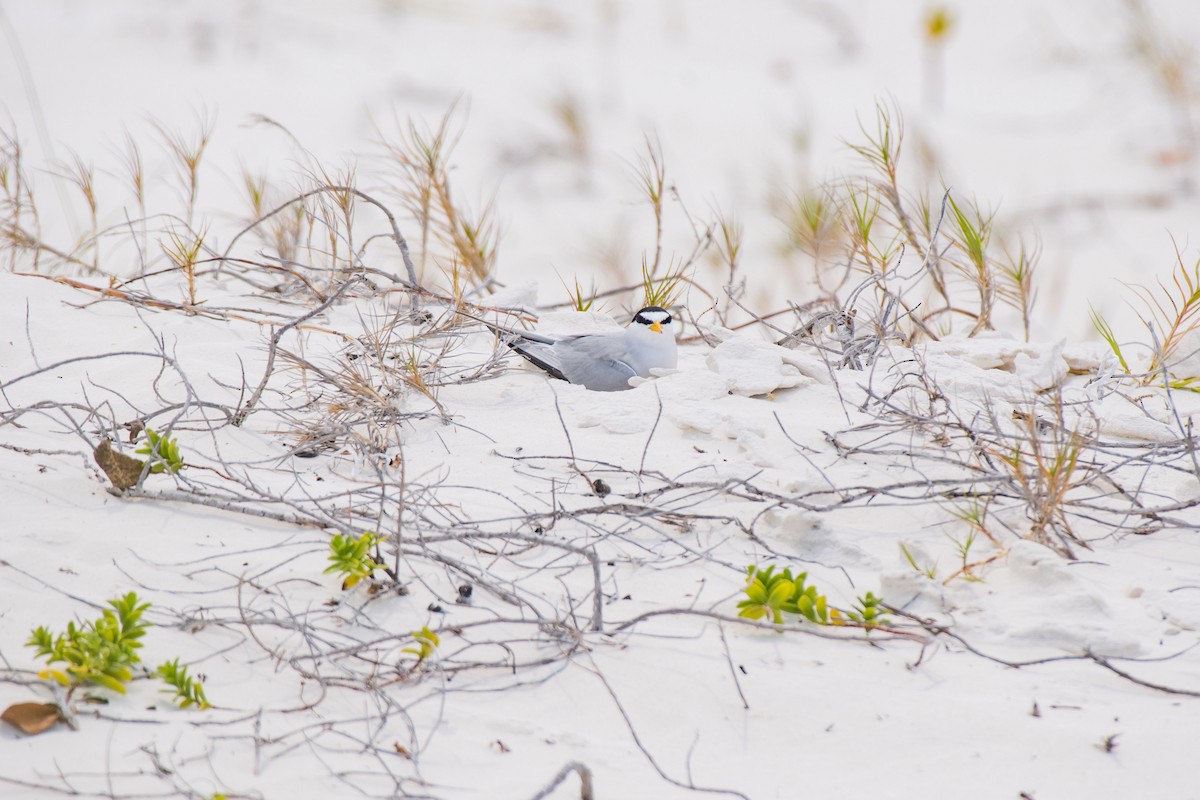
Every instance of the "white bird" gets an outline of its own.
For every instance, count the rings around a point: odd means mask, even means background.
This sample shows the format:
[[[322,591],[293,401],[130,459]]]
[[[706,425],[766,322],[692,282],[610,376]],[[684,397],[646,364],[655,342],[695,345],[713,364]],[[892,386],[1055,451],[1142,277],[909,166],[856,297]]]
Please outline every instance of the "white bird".
[[[637,312],[629,326],[622,332],[584,334],[558,338],[527,332],[512,331],[492,325],[487,325],[502,336],[509,347],[553,377],[597,391],[617,391],[631,388],[629,382],[633,376],[650,377],[650,369],[673,369],[678,361],[672,316],[666,309],[652,305]]]

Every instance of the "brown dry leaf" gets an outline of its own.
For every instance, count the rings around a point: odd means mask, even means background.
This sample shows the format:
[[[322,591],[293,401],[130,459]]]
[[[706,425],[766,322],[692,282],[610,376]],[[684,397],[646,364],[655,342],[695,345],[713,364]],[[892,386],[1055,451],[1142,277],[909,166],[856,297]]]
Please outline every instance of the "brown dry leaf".
[[[62,715],[58,706],[50,703],[39,703],[28,702],[11,705],[0,715],[0,719],[17,728],[27,735],[35,735],[45,731],[62,719]]]
[[[110,440],[105,439],[94,449],[94,457],[97,463],[109,478],[115,488],[119,490],[124,490],[136,485],[145,465],[143,461],[121,453],[112,449]]]

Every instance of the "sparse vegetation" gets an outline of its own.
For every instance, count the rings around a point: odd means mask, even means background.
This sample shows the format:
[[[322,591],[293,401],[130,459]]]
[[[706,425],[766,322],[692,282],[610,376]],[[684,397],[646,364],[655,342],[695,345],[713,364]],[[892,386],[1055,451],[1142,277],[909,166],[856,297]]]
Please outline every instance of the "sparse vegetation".
[[[353,723],[373,732],[352,742],[364,759],[416,761],[431,736],[410,715],[413,686],[449,697],[459,675],[483,675],[500,688],[534,683],[566,664],[583,663],[603,680],[602,648],[634,647],[654,616],[702,617],[704,647],[718,634],[736,683],[735,653],[759,640],[811,634],[850,642],[962,642],[951,617],[920,616],[860,588],[863,578],[907,562],[915,601],[934,603],[989,577],[1011,547],[1030,539],[1071,560],[1095,544],[1094,529],[1143,534],[1178,526],[1200,501],[1170,497],[1157,481],[1197,475],[1189,418],[1174,413],[1172,390],[1197,388],[1188,366],[1200,317],[1200,263],[1179,262],[1169,281],[1137,291],[1149,342],[1130,345],[1097,313],[1092,320],[1120,366],[1117,375],[1080,357],[1075,376],[1036,339],[1040,247],[1005,230],[1000,213],[965,188],[917,183],[898,103],[880,103],[850,144],[856,171],[815,186],[788,186],[778,206],[786,259],[810,272],[815,296],[792,297],[767,280],[752,218],[713,209],[708,220],[689,212],[656,138],[647,137],[634,168],[642,248],[604,282],[569,273],[563,307],[672,307],[699,354],[741,329],[769,338],[777,384],[738,397],[706,371],[684,390],[663,382],[640,395],[650,403],[591,407],[576,394],[491,386],[505,355],[479,321],[529,324],[534,314],[502,307],[501,217],[493,199],[466,205],[473,177],[455,171],[452,155],[466,127],[452,107],[435,126],[403,117],[380,138],[389,185],[368,191],[359,164],[328,168],[278,125],[300,167],[284,180],[246,164],[235,177],[242,220],[203,207],[215,120],[204,114],[190,135],[155,126],[175,177],[176,207],[160,208],[136,137],[127,137],[118,200],[96,188],[104,169],[79,156],[51,176],[68,183],[89,212],[81,228],[63,240],[47,233],[16,135],[0,143],[0,233],[6,267],[57,281],[89,298],[135,308],[154,337],[153,350],[81,356],[81,360],[152,358],[156,371],[80,377],[76,395],[64,400],[45,386],[61,363],[2,378],[4,427],[50,418],[57,436],[85,441],[116,491],[104,501],[204,507],[221,520],[264,519],[301,536],[236,549],[216,522],[204,536],[225,537],[201,567],[169,565],[182,584],[172,624],[197,633],[218,630],[238,659],[264,664],[302,685],[300,710],[367,708],[357,721],[329,713],[320,734],[343,736]],[[131,592],[91,621],[34,630],[29,641],[64,700],[13,712],[29,732],[73,718],[69,700],[85,685],[122,693],[139,676],[144,604]],[[877,506],[940,531],[928,549],[890,544],[885,568],[865,557],[838,579],[839,563],[777,569],[772,560],[808,558],[806,547],[783,545],[796,532],[768,515],[795,511],[829,520]],[[160,313],[228,326],[258,346],[236,350],[237,371],[201,375],[156,331]],[[753,557],[732,617],[730,596],[693,595],[688,607],[627,611],[647,572],[699,566],[735,594],[740,564]],[[1113,392],[1162,436],[1152,444],[1115,441],[1095,406]],[[179,708],[209,709],[202,677],[175,658],[155,670]],[[597,158],[582,109],[567,93],[552,108],[573,160]],[[246,728],[291,714],[263,706],[256,721],[232,720],[231,735],[266,751],[291,735]],[[810,417],[801,392],[840,402],[840,410],[795,439],[785,427]],[[928,48],[939,48],[953,26],[945,9],[933,9],[924,23]],[[990,343],[985,355],[946,367],[945,347],[973,339]],[[501,434],[477,422],[499,407],[521,422]],[[833,594],[856,600],[838,609],[807,579],[816,568]],[[110,229],[113,201],[141,215]],[[13,390],[36,384],[52,399],[31,401]],[[321,567],[346,590],[332,600]],[[140,437],[139,461],[118,451]],[[1055,361],[1034,379],[1027,361]],[[407,773],[386,791],[407,793]],[[615,436],[578,436],[591,427]]]
[[[371,558],[371,551],[377,547],[381,537],[371,532],[365,532],[356,538],[336,533],[330,542],[328,560],[332,563],[325,569],[325,573],[337,573],[343,576],[342,590],[350,589],[363,580],[371,578],[375,570],[382,566]]]
[[[739,616],[754,620],[769,617],[777,626],[785,622],[784,614],[796,615],[818,625],[847,625],[848,621],[866,628],[878,628],[886,616],[882,599],[869,592],[857,599],[853,610],[843,611],[830,605],[824,595],[819,594],[815,586],[807,584],[807,572],[794,574],[789,567],[777,573],[773,564],[763,568],[751,564],[747,569],[748,582],[744,589],[745,599],[738,602]]]
[[[65,630],[55,633],[45,626],[34,628],[26,644],[51,666],[37,674],[39,679],[53,682],[66,690],[61,702],[52,704],[24,703],[14,705],[5,712],[4,719],[27,734],[41,733],[59,721],[66,721],[74,727],[73,695],[82,687],[95,686],[125,695],[127,685],[136,678],[134,670],[140,668],[142,641],[150,626],[141,618],[151,604],[140,600],[136,593],[130,592],[121,597],[108,600],[108,606],[96,620],[70,621]],[[174,691],[176,701],[181,708],[195,707],[202,710],[210,707],[201,682],[189,675],[187,667],[176,659],[158,666],[156,672]]]
[[[1156,290],[1145,286],[1132,286],[1140,304],[1139,318],[1146,329],[1146,337],[1141,348],[1149,353],[1145,366],[1136,376],[1143,385],[1165,384],[1172,389],[1195,390],[1200,381],[1200,367],[1195,366],[1196,345],[1195,334],[1200,328],[1200,258],[1189,267],[1177,249],[1176,267],[1171,276],[1171,287],[1159,279]],[[1093,327],[1108,346],[1125,374],[1134,375],[1133,367],[1111,325],[1093,309],[1091,315]]]
[[[185,465],[176,440],[169,433],[159,434],[147,426],[145,430],[146,440],[137,450],[138,454],[148,456],[149,468],[150,473],[160,474],[165,471],[176,473]]]
[[[934,194],[928,186],[910,192],[901,184],[905,134],[899,110],[883,102],[876,107],[873,124],[861,123],[860,140],[847,143],[865,168],[865,174],[833,182],[815,190],[793,192],[784,214],[789,226],[789,243],[810,260],[817,284],[828,292],[823,302],[845,319],[856,312],[871,330],[870,337],[858,336],[859,343],[872,342],[866,349],[855,347],[860,356],[875,352],[886,340],[911,345],[957,333],[970,337],[995,328],[998,302],[1017,310],[1028,340],[1037,292],[1034,279],[1041,250],[1021,244],[996,246],[992,213],[984,213],[958,190],[946,189]],[[833,342],[815,335],[821,328],[813,322],[830,311],[806,314],[796,306],[801,325],[791,332],[791,341],[801,338],[845,353],[850,343],[835,333]],[[838,291],[851,290],[839,299]]]
[[[122,694],[133,675],[131,668],[141,662],[138,653],[148,626],[140,620],[149,603],[141,603],[134,592],[108,602],[111,608],[103,610],[102,615],[94,621],[69,622],[65,631],[55,634],[43,625],[35,629],[26,644],[36,649],[36,655],[46,659],[49,664],[64,663],[63,669],[49,668],[38,674],[39,678],[51,680],[68,689],[68,696],[83,684],[95,684]]]
[[[418,631],[414,631],[410,634],[414,641],[414,645],[406,648],[401,652],[415,656],[416,662],[412,669],[417,670],[423,665],[435,654],[440,643],[438,635],[425,626]]]
[[[156,672],[174,693],[174,701],[182,708],[195,707],[203,711],[211,707],[206,697],[201,681],[194,678],[189,674],[187,666],[179,664],[179,659],[175,659],[157,666]]]

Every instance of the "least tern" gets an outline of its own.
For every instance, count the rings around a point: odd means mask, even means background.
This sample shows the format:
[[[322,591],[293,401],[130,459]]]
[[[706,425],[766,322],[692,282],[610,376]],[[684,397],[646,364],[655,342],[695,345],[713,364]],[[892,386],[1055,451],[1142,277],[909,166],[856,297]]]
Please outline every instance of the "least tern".
[[[491,325],[487,326],[502,336],[509,347],[553,377],[597,391],[617,391],[631,388],[628,380],[634,377],[650,377],[652,369],[673,369],[678,361],[673,323],[671,313],[659,306],[644,307],[635,314],[631,323],[623,332],[585,334],[558,338],[535,333],[514,331]]]

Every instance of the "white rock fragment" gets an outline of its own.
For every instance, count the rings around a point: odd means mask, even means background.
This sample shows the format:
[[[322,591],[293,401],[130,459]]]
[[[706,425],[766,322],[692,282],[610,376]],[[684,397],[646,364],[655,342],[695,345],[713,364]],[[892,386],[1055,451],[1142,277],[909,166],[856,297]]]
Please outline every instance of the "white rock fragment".
[[[1171,408],[1164,403],[1157,405],[1148,401],[1138,404],[1132,403],[1122,395],[1112,393],[1092,406],[1099,424],[1101,436],[1108,439],[1119,439],[1148,442],[1174,442],[1181,438],[1180,430],[1175,426]]]
[[[903,569],[881,571],[878,578],[879,594],[890,603],[903,608],[911,613],[924,614],[938,614],[946,610],[947,603],[943,595],[944,590],[939,582],[913,570],[906,565]]]
[[[1167,424],[1148,417],[1125,412],[1125,413],[1107,415],[1100,418],[1100,432],[1103,437],[1149,442],[1172,442],[1181,439],[1179,432]]]
[[[990,598],[991,614],[1003,607],[1002,616],[996,617],[996,624],[1003,618],[1003,634],[1014,644],[1048,646],[1072,653],[1090,651],[1108,655],[1129,657],[1141,655],[1144,650],[1134,631],[1113,625],[1118,610],[1113,605],[1116,596],[1109,596],[1069,562],[1048,548],[1030,541],[1022,540],[1010,544],[1005,569],[992,572],[987,583],[995,594]]]
[[[1089,342],[1064,345],[1062,355],[1071,371],[1077,373],[1091,373],[1101,371],[1113,355],[1108,346],[1102,343]]]
[[[620,324],[610,316],[594,312],[556,311],[543,313],[538,319],[537,332],[553,336],[598,333],[609,333],[623,330],[625,326]]]
[[[759,340],[746,337],[735,337],[722,342],[710,352],[706,360],[708,367],[725,379],[728,392],[745,396],[756,396],[768,394],[782,388],[790,388],[811,382],[793,362],[785,363],[784,354],[793,355],[782,348]]]
[[[768,541],[790,547],[799,558],[847,567],[878,570],[880,565],[878,560],[857,545],[847,539],[847,535],[828,528],[820,516],[810,511],[773,509],[765,514],[762,520],[761,536]]]
[[[950,396],[958,399],[988,402],[1002,400],[1014,403],[1026,402],[1038,392],[1061,386],[1070,369],[1062,354],[1064,343],[1046,344],[1030,344],[997,337],[934,342],[920,346],[913,351],[924,365],[935,384]]]
[[[1200,499],[1200,481],[1195,476],[1189,475],[1176,482],[1173,495],[1177,501],[1184,502]]]
[[[784,363],[793,366],[804,376],[822,384],[831,385],[832,379],[829,365],[819,357],[797,350],[771,345],[778,351]]]
[[[1069,367],[1062,354],[1065,342],[1059,341],[1048,348],[1024,349],[1015,353],[1012,360],[1012,370],[1018,377],[1040,389],[1047,389],[1060,385],[1069,373]]]
[[[537,307],[538,282],[534,280],[527,280],[498,290],[486,298],[486,305],[494,308],[505,309],[510,309],[522,312]]]

